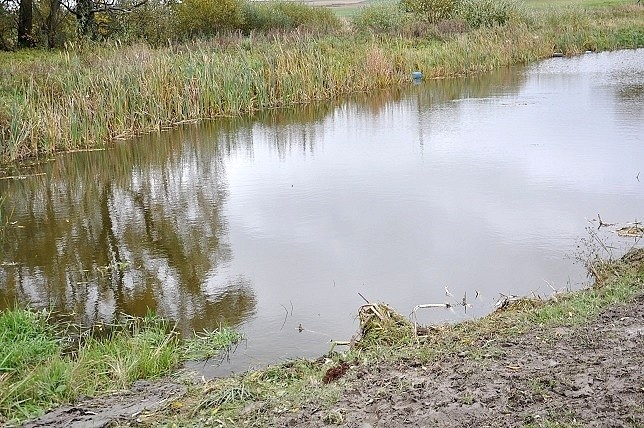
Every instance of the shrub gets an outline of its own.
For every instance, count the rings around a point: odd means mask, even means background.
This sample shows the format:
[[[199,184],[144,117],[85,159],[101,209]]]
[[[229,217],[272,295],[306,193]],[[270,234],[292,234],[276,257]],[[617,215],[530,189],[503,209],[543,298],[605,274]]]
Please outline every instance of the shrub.
[[[383,5],[379,6],[373,6],[364,8],[357,14],[353,20],[353,25],[356,30],[360,32],[368,32],[378,34],[393,34],[400,33],[408,20],[406,14],[396,6],[392,5]]]
[[[244,19],[243,6],[241,0],[184,0],[175,6],[177,25],[177,32],[180,36],[187,37],[211,36],[221,32],[232,31],[243,28]]]
[[[175,18],[172,8],[163,0],[148,0],[145,4],[132,10],[128,13],[111,14],[111,23],[113,30],[110,36],[117,37],[123,41],[131,43],[144,40],[154,46],[164,45],[169,39],[175,39],[174,29],[174,24]]]
[[[308,6],[303,4],[286,1],[279,1],[275,2],[250,2],[246,3],[243,9],[245,23],[243,28],[246,33],[253,31],[259,31],[266,32],[276,30],[289,30],[301,27],[318,32],[328,32],[338,28],[340,26],[340,22],[336,15],[328,8],[321,8]]]
[[[400,4],[403,10],[409,12],[426,17],[430,22],[435,23],[443,20],[452,18],[456,14],[461,0],[401,0]]]
[[[503,25],[514,17],[519,15],[519,11],[517,3],[512,0],[462,0],[458,10],[459,16],[469,24],[471,28],[489,27],[499,25]]]
[[[0,50],[8,50],[12,49],[17,38],[15,20],[16,18],[15,13],[11,12],[0,5]]]

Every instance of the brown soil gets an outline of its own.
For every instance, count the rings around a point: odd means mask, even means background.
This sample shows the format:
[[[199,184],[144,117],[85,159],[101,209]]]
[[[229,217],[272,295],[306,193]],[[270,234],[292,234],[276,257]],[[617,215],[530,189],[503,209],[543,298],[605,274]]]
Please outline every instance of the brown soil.
[[[129,422],[136,421],[138,415],[145,411],[155,411],[165,406],[168,402],[181,396],[186,392],[186,387],[170,382],[157,382],[137,381],[130,391],[123,392],[97,398],[84,400],[74,405],[58,407],[38,419],[25,423],[22,427],[29,428],[43,427],[98,428],[113,425],[122,422]]]
[[[276,416],[270,426],[313,427],[334,424],[349,427],[494,427],[539,426],[554,422],[575,426],[626,427],[644,427],[644,295],[640,295],[632,304],[608,309],[593,322],[586,325],[534,331],[501,343],[495,355],[479,357],[465,353],[426,365],[412,361],[351,367],[346,375],[347,387],[339,402],[330,410],[319,410],[318,406],[303,407],[298,413]],[[133,390],[125,394],[96,399],[60,408],[24,426],[76,427],[99,427],[114,423],[135,424],[139,413],[145,409],[154,411],[166,406],[186,392],[183,387],[173,384],[139,382]]]
[[[275,425],[308,427],[323,426],[335,418],[345,427],[427,427],[438,426],[461,427],[513,427],[533,424],[538,426],[550,421],[588,427],[644,427],[644,295],[640,295],[632,305],[612,308],[588,325],[529,333],[502,344],[501,355],[477,360],[465,355],[440,361],[427,366],[406,362],[356,368],[355,378],[332,413],[304,409],[297,415],[277,421]]]

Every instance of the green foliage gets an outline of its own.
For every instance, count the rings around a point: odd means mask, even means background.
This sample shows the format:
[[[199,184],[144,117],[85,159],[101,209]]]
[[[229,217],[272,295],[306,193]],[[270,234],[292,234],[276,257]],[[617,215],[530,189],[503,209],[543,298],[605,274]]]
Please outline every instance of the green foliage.
[[[244,30],[247,34],[253,31],[259,31],[264,32],[276,30],[291,30],[302,27],[309,30],[321,33],[325,33],[339,28],[340,22],[336,15],[328,8],[311,7],[307,5],[289,1],[255,2],[251,1],[244,4],[244,15],[245,19]]]
[[[160,46],[176,38],[175,32],[175,13],[172,1],[158,0],[148,0],[145,4],[133,9],[128,13],[112,13],[108,15],[103,27],[106,32],[105,38],[117,38],[123,42],[127,43],[140,42],[146,42],[154,46]]]
[[[224,32],[229,32],[243,28],[244,20],[243,5],[241,0],[184,0],[175,6],[177,35],[184,38],[205,37],[212,36]]]
[[[384,34],[400,34],[405,26],[409,22],[409,17],[397,5],[380,5],[363,8],[355,17],[352,22],[354,27],[357,31],[365,33]]]
[[[471,28],[489,27],[506,24],[513,18],[520,16],[519,8],[517,4],[514,0],[462,0],[458,8],[458,15],[469,24]]]
[[[134,381],[167,375],[183,361],[195,358],[209,358],[241,339],[241,335],[229,329],[221,328],[212,332],[206,332],[181,342],[167,321],[150,314],[143,318],[124,316],[115,324],[100,325],[88,331],[72,325],[54,327],[46,311],[35,311],[28,309],[11,309],[0,312],[0,423],[25,419],[56,403],[65,403],[84,395],[93,395],[109,391],[128,388]]]
[[[15,24],[16,20],[15,13],[6,9],[0,1],[0,50],[9,50],[13,48],[17,37],[17,28]]]
[[[17,309],[3,311],[0,315],[0,373],[7,372],[12,373],[23,367],[39,364],[59,352],[62,348],[60,341],[56,339],[53,329],[49,326],[47,313]]]
[[[460,4],[461,0],[401,0],[400,5],[404,11],[413,13],[423,17],[431,22],[438,22],[442,20],[452,18],[456,13]]]
[[[220,326],[217,330],[205,330],[199,333],[195,332],[193,337],[183,341],[183,358],[187,360],[205,360],[214,357],[223,350],[228,351],[231,347],[239,342],[243,337],[241,334],[227,327]]]
[[[431,22],[439,24],[444,21],[451,21],[456,19],[465,21],[471,28],[491,27],[497,25],[503,25],[510,21],[512,18],[520,16],[518,4],[513,0],[401,0],[401,7],[405,10],[413,13]]]

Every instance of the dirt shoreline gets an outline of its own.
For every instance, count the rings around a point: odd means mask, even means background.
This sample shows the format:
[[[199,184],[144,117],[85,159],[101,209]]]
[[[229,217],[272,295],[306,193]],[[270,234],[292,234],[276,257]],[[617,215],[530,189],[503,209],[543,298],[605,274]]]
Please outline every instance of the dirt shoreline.
[[[567,426],[602,427],[644,427],[644,294],[640,294],[632,304],[610,308],[588,325],[534,330],[518,337],[497,343],[498,355],[472,357],[466,353],[425,366],[410,361],[381,364],[356,369],[355,377],[334,409],[345,427],[420,427],[439,426],[462,427],[497,427],[540,426],[557,423]],[[329,414],[314,413],[311,409],[304,409],[298,414],[276,420],[275,426],[325,427]]]
[[[475,349],[425,364],[413,360],[377,363],[351,367],[343,380],[345,390],[336,404],[322,410],[318,402],[305,405],[293,412],[276,413],[267,421],[264,417],[260,426],[295,427],[318,427],[332,425],[361,428],[380,427],[424,427],[435,426],[468,427],[565,426],[644,427],[644,293],[640,293],[630,304],[610,307],[589,323],[568,327],[536,328],[516,337],[491,337],[492,346],[486,346],[486,354],[478,354]],[[79,402],[71,406],[62,406],[35,420],[25,423],[24,427],[88,427],[158,425],[171,417],[171,409],[186,393],[186,387],[169,381],[150,382],[140,381],[128,392]],[[262,412],[263,402],[247,404],[245,413]]]

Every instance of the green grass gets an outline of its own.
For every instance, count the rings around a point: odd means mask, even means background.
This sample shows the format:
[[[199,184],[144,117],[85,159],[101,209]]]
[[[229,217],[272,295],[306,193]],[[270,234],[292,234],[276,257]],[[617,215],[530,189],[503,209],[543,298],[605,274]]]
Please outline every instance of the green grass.
[[[342,379],[325,385],[323,381],[326,372],[344,361],[360,365],[370,365],[385,361],[416,361],[427,365],[440,358],[455,357],[464,353],[470,358],[477,359],[493,358],[503,353],[495,344],[510,337],[534,330],[546,332],[549,327],[578,325],[591,321],[603,310],[613,305],[626,304],[644,290],[644,250],[636,250],[621,260],[596,264],[596,270],[602,273],[602,278],[591,288],[559,296],[548,301],[524,299],[514,302],[482,319],[439,327],[426,337],[417,341],[408,322],[393,312],[384,323],[374,323],[367,313],[361,315],[365,343],[344,354],[333,353],[316,361],[297,360],[227,378],[215,380],[190,392],[182,401],[180,410],[149,415],[147,422],[181,426],[200,424],[215,424],[219,426],[270,426],[272,415],[294,411],[305,406],[322,411],[329,423],[341,423],[343,415],[332,410],[346,388],[351,388],[351,380]],[[545,394],[556,384],[556,380],[533,381],[534,391]],[[566,418],[558,417],[556,422],[543,421],[538,426],[576,426],[562,423]],[[466,394],[462,400],[469,400]]]
[[[619,6],[626,6],[634,4],[638,2],[631,0],[524,0],[525,5],[531,8],[564,8],[568,7],[579,8],[595,8]]]
[[[210,331],[206,330],[199,332],[195,332],[193,337],[185,339],[183,345],[184,360],[206,360],[219,354],[222,349],[227,349],[241,341],[243,337],[239,332],[224,326],[220,325],[218,329]]]
[[[398,2],[395,0],[367,0],[357,5],[346,5],[348,6],[340,5],[328,7],[339,17],[349,19],[354,17],[361,12],[371,7],[376,6],[392,6],[397,5]]]
[[[200,334],[194,338],[181,341],[168,322],[153,315],[142,318],[124,317],[115,325],[100,326],[84,331],[75,326],[53,323],[47,311],[36,311],[28,309],[10,309],[0,313],[0,423],[7,422],[14,423],[36,415],[52,405],[70,402],[81,396],[91,396],[127,388],[137,379],[151,379],[169,375],[178,368],[181,362],[197,358],[208,358],[229,347],[241,339],[240,335],[225,328]]]

